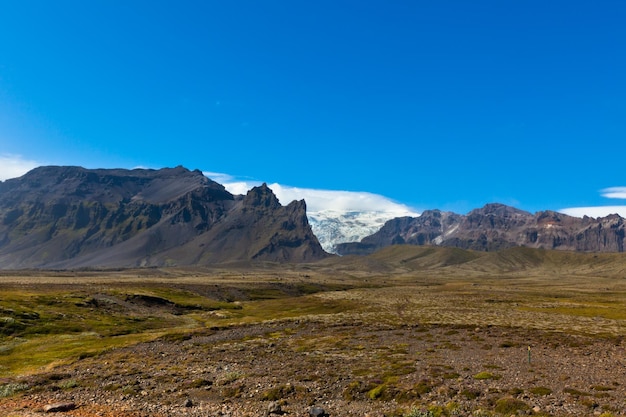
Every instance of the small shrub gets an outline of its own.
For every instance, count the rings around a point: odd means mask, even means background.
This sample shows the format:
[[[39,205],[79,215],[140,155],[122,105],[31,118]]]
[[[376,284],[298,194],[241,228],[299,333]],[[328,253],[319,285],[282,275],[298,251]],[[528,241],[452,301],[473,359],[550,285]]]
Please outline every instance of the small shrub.
[[[519,411],[526,411],[529,407],[526,403],[520,400],[514,398],[508,397],[497,400],[494,411],[501,414],[506,414],[508,415],[517,413]]]
[[[139,390],[137,386],[133,385],[127,385],[123,387],[122,388],[122,393],[126,395],[130,395],[135,396],[139,394]]]
[[[483,371],[473,376],[474,379],[481,380],[493,379],[497,379],[499,378],[495,375],[489,372]]]
[[[403,415],[403,417],[435,417],[433,413],[429,410],[425,410],[414,407],[408,411],[408,412]]]
[[[186,383],[186,387],[191,388],[200,388],[209,386],[213,385],[213,381],[202,378],[198,378],[191,381],[187,384]]]
[[[74,379],[69,379],[71,380],[66,380],[59,383],[57,385],[60,389],[65,390],[71,389],[76,387],[79,385],[77,381]]]
[[[119,390],[120,388],[121,390],[121,384],[111,383],[102,387],[103,390],[106,391],[110,391],[110,392]]]
[[[230,383],[234,382],[243,377],[243,374],[239,372],[234,371],[232,372],[228,372],[222,375],[217,381],[217,385],[226,385]]]
[[[544,396],[548,395],[552,393],[552,390],[546,387],[544,387],[538,386],[540,387],[535,387],[530,389],[530,392],[533,394],[537,395]]]
[[[576,397],[581,397],[588,396],[591,394],[572,388],[566,388],[562,391]]]
[[[362,397],[362,395],[371,389],[376,385],[363,383],[359,381],[353,381],[343,390],[343,398],[346,400],[351,401]]]
[[[419,395],[423,395],[432,391],[432,386],[430,382],[426,380],[423,380],[414,385],[414,389]]]
[[[444,408],[438,405],[432,405],[428,407],[428,411],[430,412],[433,417],[439,417],[443,416],[445,412]]]
[[[446,415],[458,415],[461,411],[462,413],[461,405],[456,402],[452,401],[448,403],[445,406]]]
[[[235,386],[225,387],[221,389],[221,393],[222,397],[227,398],[239,398],[242,396],[244,389],[245,388],[243,384],[236,384]]]
[[[376,400],[382,397],[385,390],[386,386],[385,384],[381,384],[370,390],[367,394],[368,398],[372,400]]]
[[[367,398],[374,400],[389,401],[393,399],[405,397],[407,396],[407,392],[403,392],[399,390],[391,384],[387,383],[383,383],[373,388],[367,392]]]
[[[580,400],[580,402],[581,404],[589,408],[590,409],[594,409],[598,407],[599,405],[595,400],[587,398],[584,398]]]
[[[25,384],[14,383],[10,383],[10,384],[1,385],[0,388],[0,398],[8,397],[13,395],[19,392],[28,390],[29,386]]]
[[[467,399],[470,400],[474,400],[480,395],[480,391],[476,390],[468,389],[464,389],[459,393]]]
[[[276,401],[282,399],[295,392],[295,388],[290,384],[286,384],[278,387],[272,388],[263,392],[260,399],[267,401]]]

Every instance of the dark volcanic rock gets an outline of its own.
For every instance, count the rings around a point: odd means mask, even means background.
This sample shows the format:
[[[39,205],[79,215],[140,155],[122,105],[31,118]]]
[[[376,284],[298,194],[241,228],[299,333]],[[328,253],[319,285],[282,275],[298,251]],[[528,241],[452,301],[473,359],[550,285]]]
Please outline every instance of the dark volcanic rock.
[[[264,183],[263,185],[250,190],[245,197],[232,208],[228,216],[217,224],[211,230],[185,245],[176,251],[176,257],[183,258],[196,246],[202,246],[204,250],[200,257],[189,263],[228,262],[244,260],[283,261],[311,261],[328,256],[323,250],[311,229],[306,216],[306,205],[304,200],[292,202],[286,206],[281,206],[274,194]],[[245,246],[241,242],[248,242]]]
[[[390,220],[376,233],[363,239],[357,243],[345,243],[337,245],[337,252],[342,255],[353,254],[368,254],[387,246],[399,244],[445,246],[482,251],[493,251],[518,246],[537,248],[595,252],[623,252],[625,240],[625,221],[621,216],[613,215],[596,219],[585,217],[581,219],[551,211],[544,211],[533,214],[501,204],[489,204],[481,208],[472,211],[465,216],[436,210],[426,211],[418,218],[404,217]]]
[[[318,259],[327,256],[310,230],[303,200],[283,207],[265,184],[242,197],[233,196],[221,185],[208,179],[199,171],[190,171],[182,167],[157,170],[89,169],[78,167],[50,167],[37,168],[19,178],[0,182],[0,268],[53,268],[150,266],[204,264],[221,261],[276,260],[302,261]]]

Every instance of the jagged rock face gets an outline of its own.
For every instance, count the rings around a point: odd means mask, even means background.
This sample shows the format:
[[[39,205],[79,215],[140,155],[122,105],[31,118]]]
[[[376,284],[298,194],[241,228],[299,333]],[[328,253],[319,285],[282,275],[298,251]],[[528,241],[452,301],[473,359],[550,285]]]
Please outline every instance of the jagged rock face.
[[[153,170],[90,170],[79,167],[40,167],[19,178],[0,182],[0,268],[50,268],[156,266],[169,264],[188,265],[197,262],[212,263],[217,261],[262,260],[281,260],[298,261],[318,259],[326,255],[313,235],[307,222],[304,201],[283,207],[266,184],[242,198],[233,196],[223,186],[208,179],[199,171],[190,171],[182,167]],[[232,238],[228,233],[239,229],[251,229],[226,249],[221,242]],[[230,230],[228,224],[238,224],[237,228]],[[260,248],[255,253],[249,248]]]
[[[329,256],[323,250],[311,229],[306,216],[306,206],[304,200],[292,202],[286,206],[281,206],[276,197],[266,184],[250,190],[231,210],[228,217],[219,222],[214,228],[185,245],[175,252],[177,258],[186,259],[189,264],[203,264],[211,262],[230,262],[240,260],[259,260],[283,262],[312,261]],[[188,255],[196,245],[204,249],[196,259],[189,259]],[[240,242],[250,242],[243,247]],[[237,252],[238,256],[233,258],[232,254]]]
[[[432,245],[447,246],[482,251],[493,251],[518,246],[538,248],[593,252],[623,252],[625,240],[625,220],[617,215],[594,219],[587,217],[581,219],[550,211],[544,211],[533,214],[500,204],[489,204],[484,207],[472,211],[465,216],[436,210],[426,211],[419,217],[407,217],[390,220],[376,233],[363,239],[358,243],[347,243],[338,245],[338,254],[367,254],[384,247],[395,244]]]

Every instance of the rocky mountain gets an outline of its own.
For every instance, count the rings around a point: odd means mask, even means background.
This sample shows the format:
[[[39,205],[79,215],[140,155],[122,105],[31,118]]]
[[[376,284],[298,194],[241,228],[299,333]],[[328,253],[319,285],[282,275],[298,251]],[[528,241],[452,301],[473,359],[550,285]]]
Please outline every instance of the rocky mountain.
[[[492,251],[519,246],[538,248],[590,252],[624,252],[626,229],[625,219],[616,214],[597,219],[588,217],[578,218],[551,211],[542,211],[534,214],[501,204],[489,204],[464,215],[436,210],[424,211],[420,217],[403,217],[390,220],[377,232],[356,243],[346,243],[337,245],[337,253],[344,255],[353,254],[368,254],[387,246],[399,244],[443,246],[482,251]]]
[[[199,171],[190,171],[182,167],[153,170],[95,169],[50,166],[37,168],[18,178],[0,182],[0,268],[46,268],[117,267],[177,265],[204,265],[219,262],[252,261],[285,261],[296,262],[316,260],[327,256],[309,226],[304,201],[296,201],[283,207],[266,184],[252,189],[244,196],[233,196],[221,185],[208,179]]]

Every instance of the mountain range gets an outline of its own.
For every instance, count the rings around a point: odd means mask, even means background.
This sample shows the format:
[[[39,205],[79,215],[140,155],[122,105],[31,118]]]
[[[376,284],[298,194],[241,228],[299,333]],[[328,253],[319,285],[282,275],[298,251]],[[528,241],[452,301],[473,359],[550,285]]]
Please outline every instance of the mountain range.
[[[207,178],[202,172],[181,167],[158,169],[90,169],[68,166],[38,167],[21,177],[0,182],[0,269],[38,268],[61,269],[204,265],[239,262],[311,262],[330,257],[329,250],[344,255],[363,255],[394,245],[444,246],[479,251],[496,251],[517,246],[590,252],[624,252],[625,220],[617,214],[601,218],[576,218],[549,210],[533,214],[500,204],[490,204],[464,215],[436,210],[425,211],[419,217],[401,217],[388,220],[385,213],[341,213],[323,211],[307,214],[305,200],[295,201],[283,206],[266,184],[250,189],[246,195],[232,195],[220,184]]]
[[[465,215],[435,210],[424,211],[419,217],[403,217],[390,220],[377,232],[364,238],[359,242],[337,244],[337,253],[342,255],[355,254],[368,254],[390,245],[403,244],[453,247],[478,251],[495,251],[518,246],[547,249],[589,252],[623,252],[625,244],[625,219],[616,214],[598,218],[583,217],[578,218],[552,211],[541,211],[534,214],[501,204],[488,204]]]

